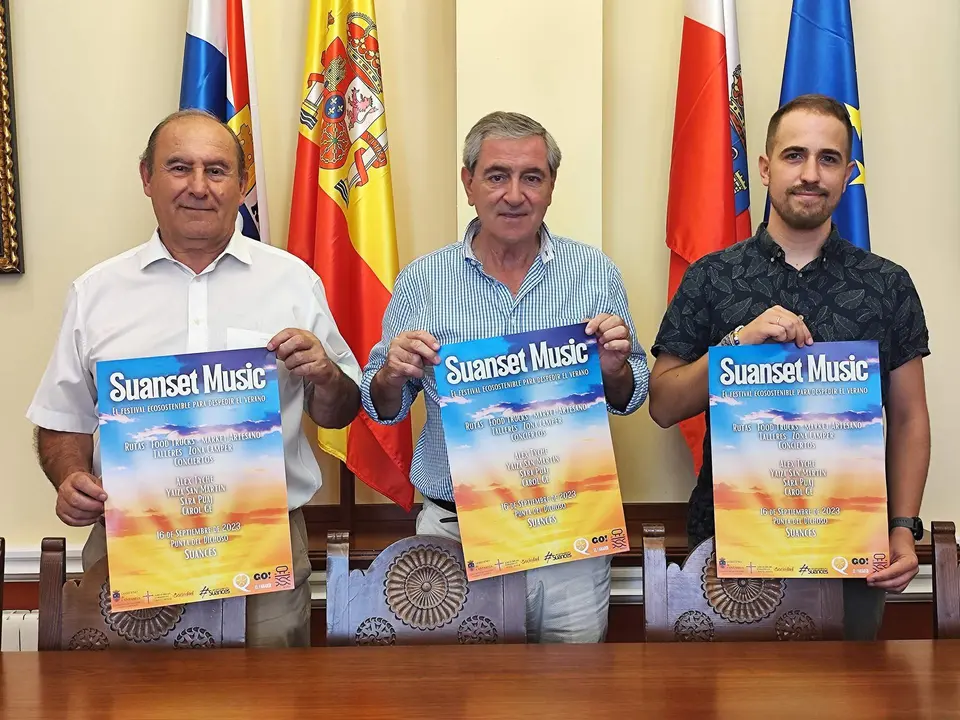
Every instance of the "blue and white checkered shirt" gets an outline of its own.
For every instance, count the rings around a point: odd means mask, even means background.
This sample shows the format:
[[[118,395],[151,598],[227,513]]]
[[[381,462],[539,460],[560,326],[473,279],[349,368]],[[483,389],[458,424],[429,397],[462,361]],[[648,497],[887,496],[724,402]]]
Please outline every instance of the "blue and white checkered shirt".
[[[433,366],[427,365],[423,379],[410,379],[403,388],[401,409],[395,418],[386,421],[377,414],[370,393],[372,379],[385,363],[390,341],[402,332],[420,330],[430,332],[441,345],[580,323],[603,312],[623,317],[633,341],[629,362],[634,376],[634,392],[624,412],[607,405],[609,413],[625,415],[634,412],[646,399],[649,376],[646,353],[637,340],[621,274],[612,261],[599,250],[591,246],[551,234],[544,224],[541,230],[541,247],[515,298],[504,284],[487,275],[473,253],[472,242],[480,228],[478,219],[469,224],[463,240],[418,258],[399,273],[383,321],[383,338],[371,351],[361,382],[362,405],[373,420],[385,424],[394,424],[407,416],[419,390],[425,393],[426,421],[413,453],[411,482],[425,497],[453,502],[454,497]]]

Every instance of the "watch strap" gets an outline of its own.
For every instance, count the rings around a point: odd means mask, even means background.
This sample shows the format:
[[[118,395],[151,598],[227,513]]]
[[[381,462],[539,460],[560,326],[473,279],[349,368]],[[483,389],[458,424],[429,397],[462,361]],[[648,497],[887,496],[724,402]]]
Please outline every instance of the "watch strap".
[[[923,526],[920,517],[894,517],[890,519],[889,526],[891,530],[897,527],[904,527],[910,530],[916,540],[920,540],[923,535]]]

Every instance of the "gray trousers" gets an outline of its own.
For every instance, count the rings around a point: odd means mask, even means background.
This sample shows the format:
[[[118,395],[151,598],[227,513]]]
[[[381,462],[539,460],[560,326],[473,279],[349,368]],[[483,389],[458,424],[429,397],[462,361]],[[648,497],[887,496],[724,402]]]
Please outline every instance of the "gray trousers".
[[[859,579],[843,579],[844,623],[844,640],[862,640],[871,641],[876,639],[882,622],[886,597],[886,591],[881,588],[874,588],[867,585],[865,580]]]
[[[527,638],[530,643],[598,643],[604,641],[608,625],[608,612],[610,595],[611,563],[609,556],[580,560],[523,571],[527,585],[526,604]],[[416,524],[417,534],[442,536],[461,542],[458,522],[441,522],[441,519],[456,517],[426,498]]]

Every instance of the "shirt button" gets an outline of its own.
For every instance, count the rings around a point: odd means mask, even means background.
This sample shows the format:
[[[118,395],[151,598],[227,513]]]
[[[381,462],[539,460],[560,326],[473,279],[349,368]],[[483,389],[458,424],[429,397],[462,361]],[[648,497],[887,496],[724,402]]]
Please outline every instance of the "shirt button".
[[[774,262],[775,258],[773,257],[771,257],[770,260],[771,263]]]
[[[802,271],[798,273],[798,276],[802,278],[803,277],[803,273]]]

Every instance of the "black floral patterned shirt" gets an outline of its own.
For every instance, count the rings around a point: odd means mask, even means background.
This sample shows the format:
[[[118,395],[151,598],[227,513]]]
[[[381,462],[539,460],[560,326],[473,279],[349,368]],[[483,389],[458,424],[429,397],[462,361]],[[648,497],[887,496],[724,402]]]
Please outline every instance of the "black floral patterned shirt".
[[[702,258],[689,267],[663,319],[651,354],[666,352],[690,363],[700,358],[735,327],[748,324],[774,304],[802,316],[815,341],[877,340],[879,346],[882,396],[885,404],[890,372],[914,358],[929,355],[928,331],[920,299],[908,272],[897,264],[842,240],[835,225],[818,258],[799,270],[787,264],[782,251],[761,223],[754,237]],[[687,528],[691,545],[715,534],[709,432],[704,441],[704,462],[690,500]]]

